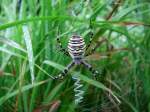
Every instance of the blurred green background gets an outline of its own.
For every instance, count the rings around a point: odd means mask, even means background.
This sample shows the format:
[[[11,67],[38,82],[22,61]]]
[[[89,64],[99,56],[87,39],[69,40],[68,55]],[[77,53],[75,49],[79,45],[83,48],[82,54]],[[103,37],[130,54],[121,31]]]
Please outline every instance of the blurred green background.
[[[0,112],[150,112],[150,18],[150,0],[0,0]],[[71,58],[66,56],[60,52],[56,41],[56,37],[59,37],[64,48],[67,48],[68,39],[74,34],[82,35],[87,45],[90,39],[89,33],[92,29],[94,36],[91,45],[87,52],[89,52],[97,45],[96,53],[94,53],[86,59],[93,67],[102,73],[96,80],[88,70],[81,66],[72,71],[62,80],[53,80],[52,77],[58,75],[71,60]],[[74,102],[74,82],[71,76],[77,73],[84,87],[80,88],[84,91],[83,99],[81,103],[77,105]],[[107,40],[105,42],[101,43],[103,40]]]

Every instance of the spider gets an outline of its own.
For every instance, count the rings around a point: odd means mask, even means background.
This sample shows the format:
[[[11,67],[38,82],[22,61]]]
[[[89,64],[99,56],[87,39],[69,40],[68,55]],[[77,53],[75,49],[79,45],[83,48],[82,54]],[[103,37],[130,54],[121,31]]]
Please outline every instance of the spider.
[[[61,51],[66,55],[71,57],[72,59],[71,63],[67,65],[67,66],[59,75],[54,77],[54,79],[59,79],[63,78],[74,65],[85,65],[83,66],[89,69],[89,71],[91,71],[94,76],[99,75],[97,74],[101,74],[90,65],[92,64],[87,63],[84,59],[86,50],[88,49],[92,41],[93,35],[93,33],[91,32],[89,33],[91,34],[89,43],[86,47],[86,45],[83,38],[82,37],[78,35],[74,35],[69,39],[68,46],[68,50],[67,50],[63,48],[61,43],[59,37],[57,37],[57,42]]]

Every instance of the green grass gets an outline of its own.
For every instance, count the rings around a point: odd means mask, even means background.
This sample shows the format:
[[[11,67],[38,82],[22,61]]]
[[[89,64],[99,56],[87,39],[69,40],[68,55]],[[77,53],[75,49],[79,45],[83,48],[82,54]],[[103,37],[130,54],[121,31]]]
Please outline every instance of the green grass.
[[[150,112],[150,50],[150,5],[149,0],[70,0],[23,0],[20,3],[16,0],[0,0],[0,112],[49,112],[100,112]],[[93,65],[96,70],[105,70],[100,77],[96,80],[89,71],[81,66],[69,72],[68,76],[61,80],[54,81],[53,76],[58,75],[71,60],[71,58],[64,55],[57,49],[56,37],[60,36],[63,47],[67,48],[67,43],[72,34],[77,34],[83,36],[87,45],[90,38],[88,34],[90,31],[89,27],[91,22],[93,29],[94,37],[92,41],[92,45],[87,52],[89,52],[96,44],[100,40],[105,38],[108,40],[101,45],[100,45],[96,51],[98,54],[90,56],[87,61]],[[77,73],[84,86],[83,89],[85,92],[83,102],[78,105],[74,105],[74,97],[73,84],[74,82],[71,77]],[[101,58],[103,54],[107,54],[107,58]],[[107,48],[111,46],[111,50]]]

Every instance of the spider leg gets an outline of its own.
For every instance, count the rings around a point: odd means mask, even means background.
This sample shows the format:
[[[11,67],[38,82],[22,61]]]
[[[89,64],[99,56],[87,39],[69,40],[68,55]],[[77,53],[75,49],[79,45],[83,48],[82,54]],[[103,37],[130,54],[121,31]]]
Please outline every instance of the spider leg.
[[[106,42],[107,44],[108,42],[109,41],[105,38],[101,39],[103,40],[97,41],[97,42],[95,47],[91,49],[91,50],[86,56],[93,54],[96,50],[98,48],[102,45],[102,43]]]
[[[93,28],[91,24],[91,19],[90,22],[90,26],[89,26],[91,31],[89,32],[90,40],[86,48],[86,50],[91,46],[92,38],[93,40],[93,35],[94,35],[92,30]]]
[[[109,43],[109,42],[106,38],[102,38],[104,39],[97,41],[95,47],[91,49],[91,51],[85,56],[88,56],[94,53],[96,50],[97,49],[105,42],[106,42],[107,50],[108,53],[109,51],[113,50],[113,45]],[[109,55],[108,54],[108,56],[109,56]]]
[[[93,32],[91,30],[89,33],[90,36],[90,40],[86,48],[86,50],[90,47],[92,42],[93,36]]]
[[[69,56],[69,54],[66,49],[64,49],[62,45],[59,37],[57,37],[57,43],[59,48],[62,53],[68,56]]]
[[[61,79],[66,76],[68,72],[75,64],[73,61],[71,63],[67,65],[67,66],[59,75],[54,77],[54,79]]]
[[[87,68],[90,70],[88,71],[91,71],[94,76],[99,75],[97,74],[102,74],[100,73],[96,70],[88,63],[85,61],[80,62]]]
[[[60,51],[64,54],[68,56],[69,56],[69,54],[65,48],[64,49],[61,43],[59,35],[58,37],[59,33],[59,28],[58,26],[57,32],[57,36],[56,41]]]

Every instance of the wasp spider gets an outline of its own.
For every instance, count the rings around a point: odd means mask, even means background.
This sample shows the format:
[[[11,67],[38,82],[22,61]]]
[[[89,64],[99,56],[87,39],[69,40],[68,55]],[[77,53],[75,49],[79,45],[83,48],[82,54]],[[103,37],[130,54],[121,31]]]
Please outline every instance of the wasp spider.
[[[60,50],[64,52],[63,53],[69,56],[71,56],[72,60],[73,61],[69,64],[68,65],[59,75],[54,78],[56,79],[63,78],[74,65],[81,65],[81,64],[83,65],[90,70],[95,77],[98,73],[99,75],[99,72],[97,70],[93,69],[93,67],[84,60],[85,53],[88,47],[89,47],[92,40],[93,34],[92,34],[90,38],[90,41],[88,45],[87,44],[87,48],[83,38],[81,36],[77,35],[73,35],[70,39],[68,43],[68,50],[67,50],[63,48],[61,43],[59,37],[57,37],[57,40]]]

